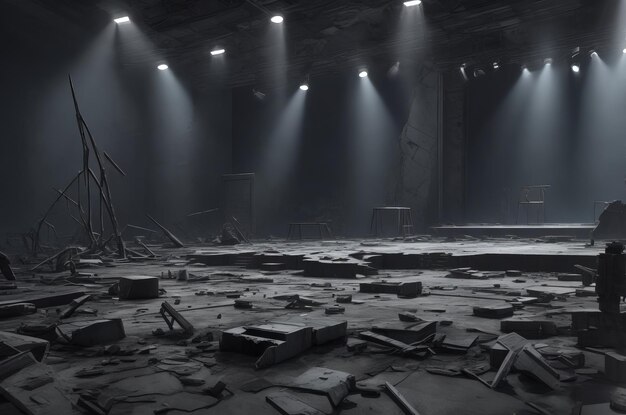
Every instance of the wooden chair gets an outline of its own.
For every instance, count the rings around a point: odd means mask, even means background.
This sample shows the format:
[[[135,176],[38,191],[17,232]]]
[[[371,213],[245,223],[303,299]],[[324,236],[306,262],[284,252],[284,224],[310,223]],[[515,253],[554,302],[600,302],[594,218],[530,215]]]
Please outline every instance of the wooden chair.
[[[526,215],[526,224],[529,225],[529,212],[531,208],[535,208],[537,212],[537,223],[545,223],[545,193],[546,189],[550,188],[550,185],[525,185],[521,187],[517,210],[516,223],[519,223],[520,210],[525,207]],[[541,216],[541,222],[538,221]]]

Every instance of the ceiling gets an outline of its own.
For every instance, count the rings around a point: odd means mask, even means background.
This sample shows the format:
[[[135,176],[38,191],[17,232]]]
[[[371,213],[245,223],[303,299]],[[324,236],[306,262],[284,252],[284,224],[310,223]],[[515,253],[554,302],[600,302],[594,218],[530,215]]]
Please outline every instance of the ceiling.
[[[427,62],[443,70],[457,67],[464,62],[470,65],[488,65],[495,60],[520,64],[550,56],[556,60],[565,59],[574,47],[579,46],[584,50],[610,48],[616,32],[616,10],[619,0],[424,0],[413,21],[401,20],[402,14],[408,11],[398,0],[82,0],[31,0],[58,17],[83,26],[91,25],[93,20],[128,14],[134,24],[154,44],[154,49],[134,48],[135,53],[127,57],[129,65],[153,64],[156,56],[176,68],[194,85],[203,86],[219,83],[233,87],[271,81],[271,74],[282,73],[295,83],[307,76],[315,78],[347,71],[356,71],[363,66],[383,71],[397,61]],[[268,17],[273,13],[280,13],[286,18],[283,27],[286,43],[286,62],[276,57],[280,47],[267,32],[273,29]],[[226,48],[226,66],[211,65],[210,50],[218,46]],[[138,39],[120,37],[121,42],[127,42],[129,47]]]

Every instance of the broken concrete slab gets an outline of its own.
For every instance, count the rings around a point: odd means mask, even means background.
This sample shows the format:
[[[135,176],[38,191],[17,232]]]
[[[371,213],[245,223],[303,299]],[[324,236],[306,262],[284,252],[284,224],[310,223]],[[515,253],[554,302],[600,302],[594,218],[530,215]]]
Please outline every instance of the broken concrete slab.
[[[0,306],[0,318],[7,318],[26,315],[35,313],[37,309],[35,305],[31,303],[15,303],[17,304],[12,304]]]
[[[296,378],[286,386],[292,388],[326,396],[333,407],[337,407],[346,396],[354,389],[356,384],[355,377],[348,373],[320,367],[313,367]]]
[[[412,298],[420,295],[422,291],[422,283],[418,281],[410,282],[391,282],[381,281],[383,282],[363,283],[359,283],[359,291],[363,293],[374,293],[379,294],[383,293],[390,294],[395,294],[402,297]]]
[[[62,289],[57,287],[54,291],[45,293],[39,292],[31,294],[25,294],[23,293],[3,296],[4,300],[0,302],[0,307],[20,303],[28,303],[32,304],[37,308],[42,308],[62,306],[70,303],[72,300],[85,295],[85,290],[73,288],[71,289]]]
[[[500,382],[504,380],[511,370],[515,363],[520,350],[509,350],[501,365],[500,365],[496,374],[491,384],[491,388],[495,389],[499,386]]]
[[[487,318],[500,318],[509,317],[513,315],[514,311],[514,307],[509,304],[495,304],[497,305],[479,306],[473,307],[473,313],[475,316]]]
[[[325,318],[304,317],[298,316],[285,321],[281,320],[276,322],[302,327],[310,327],[312,330],[312,344],[316,346],[325,344],[332,341],[343,339],[347,336],[347,321],[336,321]]]
[[[550,388],[554,390],[558,389],[560,385],[560,374],[548,364],[535,348],[528,344],[527,343],[517,355],[517,358],[514,365],[515,369],[528,375],[540,381]]]
[[[576,288],[572,287],[563,287],[541,286],[533,286],[525,288],[529,296],[536,297],[548,296],[561,297],[565,297],[576,293]]]
[[[77,414],[81,412],[74,409],[71,401],[68,396],[69,391],[56,377],[52,370],[46,365],[37,361],[29,352],[23,352],[0,362],[0,394],[23,412],[30,415],[44,415]]]
[[[149,299],[158,298],[159,294],[159,278],[150,276],[124,276],[119,279],[119,297],[121,300],[140,299]]]
[[[494,369],[499,368],[511,350],[517,352],[523,348],[529,341],[516,333],[510,333],[505,335],[500,336],[492,346],[489,351],[490,357],[490,366]]]
[[[626,382],[626,357],[618,353],[614,352],[606,352],[604,366],[605,364],[605,376],[610,380],[614,382],[622,383]]]
[[[45,358],[48,352],[50,344],[47,340],[15,333],[13,333],[2,331],[0,334],[0,342],[8,346],[21,352],[26,351],[32,353],[36,360],[41,361]],[[13,353],[9,354],[13,356]]]
[[[123,323],[121,319],[102,319],[100,320],[86,321],[66,323],[57,326],[58,331],[69,343],[80,346],[87,347],[112,343],[125,338],[125,333]]]
[[[532,339],[538,339],[553,336],[558,334],[556,323],[552,321],[544,319],[537,319],[533,320],[529,319],[518,318],[514,319],[501,320],[500,328],[503,333],[510,333],[515,332],[525,338]]]
[[[436,333],[437,322],[420,321],[412,324],[395,323],[391,323],[380,325],[376,325],[372,327],[371,331],[399,341],[406,344],[420,343],[429,338]]]
[[[323,259],[305,258],[302,262],[303,273],[305,276],[325,278],[348,278],[352,279],[357,278],[357,275],[377,275],[377,270],[364,263],[355,260],[347,261],[336,261]]]
[[[274,394],[266,396],[266,401],[279,412],[283,415],[325,415],[324,413],[298,399],[292,395],[284,392],[279,394]]]
[[[265,271],[281,271],[287,269],[286,265],[284,263],[278,262],[264,262],[259,265],[259,269]]]
[[[312,344],[313,328],[285,323],[269,323],[261,325],[238,327],[223,331],[220,343],[220,350],[248,354],[259,357],[255,364],[255,368],[259,369],[273,365],[295,356],[310,348]]]

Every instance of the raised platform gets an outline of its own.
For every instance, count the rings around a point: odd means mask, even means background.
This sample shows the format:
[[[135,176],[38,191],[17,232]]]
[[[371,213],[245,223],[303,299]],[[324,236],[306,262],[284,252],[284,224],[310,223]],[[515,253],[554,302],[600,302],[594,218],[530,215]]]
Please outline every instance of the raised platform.
[[[515,236],[525,238],[537,238],[549,236],[570,237],[578,239],[589,239],[591,232],[596,226],[590,223],[569,223],[565,224],[555,223],[549,223],[547,224],[525,225],[480,224],[454,225],[444,225],[431,228],[434,234],[438,236],[451,237],[467,235],[477,237],[485,236],[490,237],[496,237]]]

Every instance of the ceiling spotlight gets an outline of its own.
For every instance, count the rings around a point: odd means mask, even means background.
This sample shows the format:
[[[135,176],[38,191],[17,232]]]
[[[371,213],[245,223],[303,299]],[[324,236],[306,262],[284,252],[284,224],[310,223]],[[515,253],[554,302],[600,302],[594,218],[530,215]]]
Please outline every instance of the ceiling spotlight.
[[[360,78],[364,78],[368,76],[368,72],[365,70],[363,70],[359,72],[359,76]]]
[[[225,49],[221,48],[223,49],[217,49],[213,50],[210,52],[212,56],[220,55],[225,53]]]
[[[303,91],[307,91],[309,89],[309,85],[305,83],[300,85],[299,89]]]
[[[473,74],[474,78],[478,78],[484,76],[486,74],[484,70],[480,68],[475,68]]]
[[[572,64],[571,69],[574,73],[579,73],[580,71],[580,66],[577,64]]]
[[[124,16],[122,17],[121,17],[114,19],[114,22],[117,24],[127,23],[130,22],[130,18],[128,16]]]
[[[405,1],[404,4],[405,7],[408,7],[420,5],[422,2],[422,0],[414,0],[410,1]]]
[[[276,16],[272,16],[270,20],[271,20],[272,23],[280,24],[281,23],[285,20],[284,19],[281,15],[274,15]]]
[[[466,72],[466,65],[464,62],[459,68],[461,75],[465,81],[469,81],[467,80],[469,79]]]
[[[626,54],[626,48],[624,48],[622,52],[624,53],[622,54]]]
[[[551,65],[553,61],[552,58],[546,58],[544,61],[544,65]]]
[[[495,61],[494,63],[493,61],[493,65],[492,63],[494,69],[499,69],[500,65],[499,66],[499,62]]]
[[[169,68],[168,65],[164,64],[161,64],[157,66],[157,70],[158,69],[162,71],[167,70]]]
[[[596,58],[598,57],[598,53],[594,50],[593,49],[590,53],[590,55],[592,58]]]

